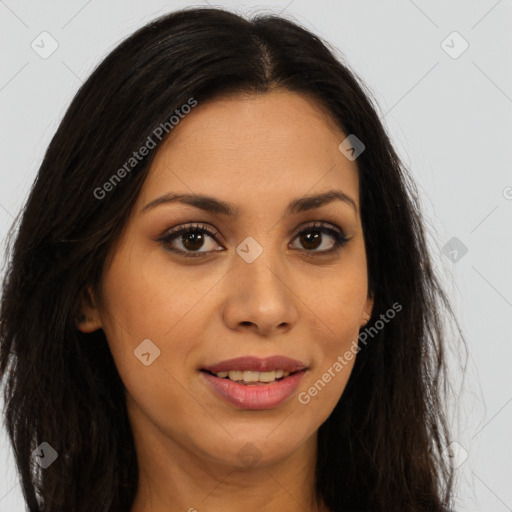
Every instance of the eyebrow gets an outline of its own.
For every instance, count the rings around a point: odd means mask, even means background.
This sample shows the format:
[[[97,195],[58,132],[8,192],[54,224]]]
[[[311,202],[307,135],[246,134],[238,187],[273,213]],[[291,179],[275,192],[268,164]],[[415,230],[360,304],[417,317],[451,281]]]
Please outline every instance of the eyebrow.
[[[232,203],[219,200],[210,196],[195,194],[167,193],[151,201],[142,208],[141,213],[145,212],[159,205],[177,202],[193,206],[207,212],[215,214],[222,214],[231,217],[237,217],[239,213],[239,208]],[[350,196],[339,190],[331,190],[315,195],[306,196],[292,200],[289,204],[286,210],[286,214],[291,214],[303,212],[318,208],[337,200],[352,206],[357,216],[358,211],[356,203]]]

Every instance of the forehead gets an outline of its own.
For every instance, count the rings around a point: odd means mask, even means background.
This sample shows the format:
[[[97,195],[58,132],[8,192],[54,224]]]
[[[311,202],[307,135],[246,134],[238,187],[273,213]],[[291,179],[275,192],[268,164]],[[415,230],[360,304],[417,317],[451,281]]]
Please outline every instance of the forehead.
[[[288,203],[288,199],[315,193],[334,188],[342,190],[353,197],[358,205],[358,176],[356,163],[344,157],[337,147],[347,137],[327,114],[323,107],[312,98],[296,93],[281,90],[263,94],[250,94],[222,97],[199,104],[175,126],[169,137],[158,150],[142,190],[139,202],[145,202],[167,192],[207,194],[241,205],[241,210],[249,199],[259,198],[261,207],[267,201]]]

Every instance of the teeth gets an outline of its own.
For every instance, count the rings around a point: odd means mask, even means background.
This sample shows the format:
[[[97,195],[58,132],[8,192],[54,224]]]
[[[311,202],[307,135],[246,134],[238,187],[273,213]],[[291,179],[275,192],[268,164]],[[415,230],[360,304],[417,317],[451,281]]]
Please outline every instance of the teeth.
[[[216,375],[219,378],[225,378],[227,377],[231,380],[236,382],[253,383],[266,383],[273,382],[277,379],[288,377],[290,372],[280,369],[273,371],[260,372],[254,371],[241,371],[241,370],[217,372]]]
[[[246,382],[257,382],[259,379],[260,372],[254,371],[243,371],[243,373],[242,380]]]
[[[259,372],[259,381],[262,382],[271,382],[275,380],[276,378],[276,372],[274,371],[269,371],[267,372]]]
[[[241,371],[229,371],[228,374],[229,379],[235,381],[242,380],[243,378],[243,372]]]

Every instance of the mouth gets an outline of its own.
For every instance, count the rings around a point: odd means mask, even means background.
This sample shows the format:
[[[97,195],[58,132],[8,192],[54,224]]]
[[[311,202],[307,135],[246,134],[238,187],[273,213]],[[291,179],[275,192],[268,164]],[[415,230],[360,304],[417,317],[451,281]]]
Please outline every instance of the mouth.
[[[216,372],[216,373],[206,370],[200,370],[220,379],[229,380],[238,384],[250,386],[256,385],[268,385],[275,382],[279,382],[296,373],[298,371],[291,372],[287,370],[279,369],[277,370],[261,372],[248,370],[236,370]]]
[[[291,397],[296,391],[302,378],[307,373],[307,368],[297,368],[293,370],[287,370],[280,368],[262,371],[237,369],[214,371],[204,368],[199,371],[203,376],[206,385],[215,398],[220,399],[224,402],[239,409],[258,411],[277,408]]]
[[[252,356],[243,356],[227,360],[208,366],[201,368],[201,370],[210,372],[216,375],[220,373],[223,379],[232,372],[240,371],[244,373],[246,372],[267,373],[279,371],[292,373],[302,370],[306,368],[306,364],[301,361],[280,355],[270,356],[262,359]],[[247,380],[237,375],[238,380]],[[284,376],[280,375],[276,378],[281,378]],[[263,378],[271,378],[264,375]],[[223,372],[227,372],[226,376]]]
[[[210,389],[217,396],[240,409],[253,410],[272,409],[280,405],[294,393],[307,369],[304,363],[281,356],[275,356],[267,359],[260,359],[252,357],[246,357],[229,360],[207,367],[200,369]]]

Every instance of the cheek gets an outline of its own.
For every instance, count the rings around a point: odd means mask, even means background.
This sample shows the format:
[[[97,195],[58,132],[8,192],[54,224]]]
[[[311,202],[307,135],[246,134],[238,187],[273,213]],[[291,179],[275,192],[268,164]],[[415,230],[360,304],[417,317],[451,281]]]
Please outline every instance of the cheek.
[[[334,296],[332,305],[326,305],[321,318],[326,318],[326,322],[316,322],[319,330],[315,333],[317,342],[311,348],[311,353],[315,355],[316,365],[306,377],[297,398],[299,402],[304,408],[304,414],[319,425],[330,415],[343,393],[354,366],[358,348],[359,323],[361,310],[354,306],[354,302],[345,294],[342,301],[340,296]]]
[[[355,363],[358,347],[358,338],[362,313],[367,297],[367,279],[365,266],[358,263],[339,267],[328,279],[328,287],[319,285],[310,289],[307,302],[309,319],[312,330],[312,339],[317,341],[311,346],[318,364],[308,376],[301,388],[302,393],[298,396],[299,402],[309,409],[313,416],[326,419],[329,415],[343,393]]]
[[[313,418],[321,424],[331,413],[342,395],[351,373],[355,361],[353,359],[342,363],[339,361],[327,362],[321,367],[316,369],[315,373],[305,382],[302,390],[298,395],[298,401]]]
[[[114,261],[104,277],[104,300],[106,310],[103,314],[104,331],[121,379],[126,387],[128,404],[135,410],[142,410],[148,418],[160,418],[164,423],[171,417],[185,417],[192,401],[186,390],[188,386],[185,365],[195,347],[195,341],[200,339],[200,331],[203,327],[193,320],[199,309],[198,302],[211,285],[204,287],[187,287],[183,275],[170,270],[172,266],[146,258],[137,258],[133,250],[129,255]]]
[[[124,250],[119,252],[105,274],[103,289],[106,310],[103,315],[104,330],[120,376],[124,380],[133,374],[133,390],[157,387],[164,394],[172,393],[166,385],[161,389],[161,383],[165,382],[177,385],[173,378],[185,384],[187,377],[185,363],[193,358],[200,347],[200,342],[215,310],[211,306],[209,293],[219,280],[219,276],[200,266],[183,267],[179,271],[164,251],[150,253],[134,243],[129,251],[127,243]],[[146,367],[138,356],[149,352],[150,365]],[[155,374],[157,368],[164,368],[164,374]],[[128,380],[125,385],[130,386]]]
[[[305,302],[312,313],[311,320],[319,331],[317,339],[323,340],[325,352],[332,355],[333,351],[345,350],[346,345],[350,343],[358,335],[364,307],[367,300],[367,282],[365,270],[357,267],[347,267],[338,269],[330,276],[310,289]]]
[[[143,257],[138,258],[136,252],[132,251],[127,255],[120,254],[105,274],[103,284],[105,310],[102,313],[103,327],[112,353],[120,372],[126,374],[144,364],[136,357],[140,347],[146,347],[150,354],[149,359],[161,362],[169,358],[169,340],[173,340],[182,322],[195,303],[194,296],[183,293],[185,284],[165,273],[165,268],[151,260]],[[177,342],[173,348],[173,353],[179,352],[180,348],[188,346]],[[150,344],[143,340],[151,340]]]

